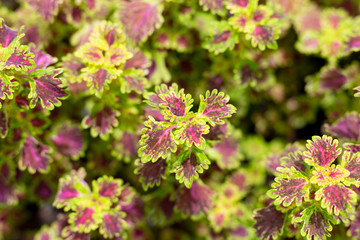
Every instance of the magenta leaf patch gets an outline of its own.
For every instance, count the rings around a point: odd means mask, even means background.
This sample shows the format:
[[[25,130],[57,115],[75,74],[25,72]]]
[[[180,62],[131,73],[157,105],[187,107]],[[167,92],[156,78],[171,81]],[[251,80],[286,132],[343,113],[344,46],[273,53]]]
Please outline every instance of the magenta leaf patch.
[[[141,0],[134,0],[136,1],[127,2],[123,4],[123,8],[120,12],[120,19],[124,26],[126,34],[134,41],[138,43],[144,40],[155,31],[155,29],[160,27],[164,20],[161,14],[162,9],[160,3],[156,3],[152,4]]]
[[[90,240],[90,234],[85,233],[81,233],[71,230],[70,226],[65,226],[67,227],[64,227],[61,233],[61,235],[64,239],[65,240]]]
[[[33,53],[28,52],[28,47],[24,46],[19,46],[21,47],[15,47],[14,51],[13,52],[7,59],[5,63],[4,67],[9,69],[13,68],[16,70],[24,70],[28,69],[33,68],[35,67],[35,63],[33,59]]]
[[[230,6],[234,6],[238,7],[245,8],[248,6],[249,2],[249,0],[229,0],[228,3]]]
[[[304,157],[301,151],[297,151],[293,153],[289,153],[288,156],[283,157],[281,160],[281,166],[283,166],[285,168],[293,168],[298,171],[301,172],[305,173],[307,171],[308,167],[304,160]]]
[[[254,219],[256,222],[254,225],[255,230],[256,228],[256,233],[259,238],[268,240],[272,239],[276,239],[278,235],[282,233],[284,224],[284,217],[282,213],[276,209],[274,205],[271,205],[263,209],[258,210],[254,215]]]
[[[350,227],[348,232],[351,238],[352,237],[354,239],[359,239],[360,237],[360,213],[359,210],[356,214],[356,216],[354,220],[350,223]]]
[[[170,151],[175,152],[177,148],[172,131],[172,128],[168,128],[167,126],[162,124],[161,122],[157,122],[153,117],[149,116],[149,120],[145,122],[146,128],[143,129],[143,134],[140,141],[139,140],[140,147],[138,151],[140,157],[142,162],[145,163],[149,161],[155,162],[161,157],[166,159]]]
[[[36,65],[36,68],[30,70],[32,71],[36,69],[44,69],[48,66],[56,62],[57,60],[57,59],[46,53],[41,50],[35,50],[37,49],[33,46],[30,47],[30,53],[31,51],[34,55],[34,57],[33,59]]]
[[[347,49],[345,50],[350,51],[359,51],[360,49],[360,36],[358,35],[356,36],[355,36],[351,38],[350,38],[348,42],[346,42]]]
[[[234,169],[238,167],[240,163],[241,157],[239,153],[238,143],[236,138],[231,136],[228,136],[223,138],[223,140],[219,142],[214,145],[213,150],[208,150],[212,153],[211,154],[216,160],[220,168],[225,169]]]
[[[57,195],[53,204],[56,208],[60,208],[64,207],[64,210],[67,211],[75,207],[77,203],[78,198],[82,198],[83,197],[88,198],[90,194],[90,189],[88,185],[84,180],[86,173],[82,168],[77,171],[73,170],[69,175],[67,175],[59,180],[59,184],[58,191]]]
[[[308,180],[300,177],[290,179],[282,179],[276,178],[274,183],[272,185],[272,189],[268,191],[268,195],[272,198],[275,199],[274,204],[277,205],[281,205],[286,207],[290,206],[294,202],[298,206],[300,206],[304,200],[305,201],[309,199],[310,187]]]
[[[195,121],[197,120],[191,120],[191,119],[187,122],[182,124],[180,128],[174,132],[174,134],[181,145],[185,143],[188,147],[190,147],[194,144],[197,148],[202,149],[204,149],[206,145],[206,141],[202,136],[208,133],[209,133],[209,126],[204,123],[198,122]]]
[[[88,233],[98,228],[98,224],[101,219],[99,219],[93,207],[80,207],[80,206],[76,208],[76,212],[74,212],[70,213],[68,222],[71,224],[71,230],[82,233]]]
[[[322,138],[318,136],[313,136],[312,141],[308,139],[308,143],[306,146],[308,150],[303,153],[305,157],[305,162],[313,166],[319,166],[323,167],[330,166],[331,163],[340,155],[341,151],[341,150],[338,146],[338,140],[334,139],[333,141],[332,137],[331,137],[324,135]]]
[[[61,106],[61,102],[57,99],[65,99],[68,95],[64,88],[62,79],[55,77],[61,72],[55,71],[51,74],[45,73],[39,77],[34,78],[30,83],[31,90],[27,98],[31,98],[30,107],[33,108],[35,107],[38,100],[40,100],[42,107],[50,110],[54,109],[54,106],[58,107]]]
[[[176,174],[175,177],[180,183],[184,183],[187,188],[191,188],[193,181],[199,179],[199,173],[203,173],[204,169],[208,169],[210,162],[207,157],[203,152],[193,148],[193,151],[185,151],[179,154],[177,158],[176,162],[173,163],[171,171]]]
[[[211,195],[214,193],[211,189],[204,185],[200,185],[200,184],[194,181],[190,189],[183,187],[179,188],[175,195],[177,202],[176,200],[175,208],[181,212],[185,215],[190,216],[198,216],[202,213],[207,213],[209,209],[212,205]]]
[[[1,21],[0,32],[0,43],[3,48],[5,48],[9,46],[12,42],[18,35],[18,31],[16,30],[12,30],[8,27],[6,26],[4,21]]]
[[[341,70],[340,70],[336,68],[329,68],[322,72],[320,76],[320,86],[324,89],[328,89],[334,91],[338,90],[339,89],[345,84],[347,80],[346,76],[341,73]]]
[[[120,214],[122,213],[118,211],[113,211],[108,213],[104,213],[103,218],[103,223],[100,225],[99,230],[100,234],[106,238],[107,239],[121,236],[124,226],[124,214]]]
[[[84,143],[80,128],[75,126],[70,126],[66,124],[64,124],[58,132],[58,133],[55,137],[51,138],[51,139],[58,151],[59,152],[64,156],[73,158],[77,158],[81,153],[83,149],[84,145]]]
[[[357,140],[359,139],[360,131],[360,117],[358,113],[352,112],[354,113],[347,113],[346,115],[330,126],[329,125],[325,126],[327,132],[340,138],[346,138],[352,140]]]
[[[119,179],[115,179],[112,177],[104,176],[100,178],[98,178],[95,182],[95,179],[92,183],[93,189],[93,193],[97,196],[104,197],[112,200],[113,201],[117,200],[117,197],[120,196],[122,188],[122,181]]]
[[[148,80],[142,75],[144,75],[142,70],[138,70],[136,71],[132,71],[128,74],[126,73],[125,72],[122,80],[121,89],[123,93],[128,93],[132,91],[134,91],[140,94],[143,93],[148,85]]]
[[[335,166],[333,165],[332,167],[322,168],[319,170],[313,170],[311,179],[310,180],[312,183],[317,184],[321,186],[326,186],[330,184],[331,183],[338,183],[343,181],[348,177],[350,173],[345,169],[340,166],[333,167]]]
[[[317,206],[313,206],[307,208],[301,212],[300,216],[293,221],[298,222],[302,222],[301,233],[302,236],[307,238],[308,239],[325,239],[330,236],[329,232],[333,229],[331,223],[335,223],[335,221],[325,210],[315,207]]]
[[[159,186],[162,178],[163,180],[165,177],[165,172],[167,167],[166,160],[162,158],[161,158],[154,162],[156,163],[152,162],[143,163],[139,160],[136,161],[137,168],[135,170],[135,174],[139,175],[139,180],[142,184],[145,191],[150,187],[152,187],[156,185]]]
[[[48,146],[45,145],[38,142],[35,138],[30,135],[28,135],[22,148],[19,161],[19,168],[22,170],[28,168],[28,171],[33,174],[37,171],[40,172],[44,172],[48,171],[49,166],[49,162],[50,160],[48,155],[47,154],[50,150]]]
[[[333,214],[334,213],[337,217],[340,213],[345,216],[347,215],[347,210],[351,209],[353,207],[352,203],[356,202],[357,194],[349,188],[348,188],[341,184],[337,184],[339,185],[330,185],[324,188],[322,188],[315,193],[315,198],[318,202],[321,198],[322,199],[321,204],[321,206],[327,210],[329,214]]]
[[[88,87],[94,92],[96,96],[101,97],[104,90],[107,89],[108,89],[108,85],[116,76],[112,74],[109,73],[106,69],[102,68],[99,69],[92,73],[89,73],[85,79],[88,83]]]
[[[226,118],[231,117],[232,114],[235,113],[236,109],[233,105],[229,104],[227,104],[229,100],[229,96],[224,96],[226,95],[222,92],[218,93],[218,92],[215,88],[211,93],[207,90],[205,97],[202,95],[200,95],[200,104],[198,112],[204,116],[206,121],[213,126],[216,124],[223,124],[224,122],[223,118]]]
[[[96,138],[99,134],[102,139],[107,139],[109,134],[112,130],[114,126],[115,128],[118,124],[117,116],[119,116],[119,112],[113,110],[112,108],[106,106],[101,109],[101,110],[94,114],[89,115],[84,118],[82,122],[83,128],[87,128],[91,127],[91,136]]]

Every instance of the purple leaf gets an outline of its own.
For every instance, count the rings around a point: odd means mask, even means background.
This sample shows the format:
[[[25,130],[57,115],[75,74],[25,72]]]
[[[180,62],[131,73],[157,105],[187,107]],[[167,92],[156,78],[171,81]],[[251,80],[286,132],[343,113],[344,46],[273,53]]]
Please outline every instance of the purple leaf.
[[[351,238],[356,239],[360,239],[360,212],[358,211],[357,211],[355,219],[350,223],[350,227],[348,231],[349,234]]]
[[[91,133],[92,137],[97,137],[99,134],[101,138],[105,139],[109,136],[108,135],[112,130],[112,129],[118,125],[118,121],[116,117],[119,116],[119,112],[113,110],[112,108],[105,106],[99,112],[87,116],[83,119],[82,124],[84,128],[88,128],[91,127]]]
[[[279,39],[279,35],[273,27],[265,25],[256,25],[252,32],[248,32],[248,34],[246,37],[247,39],[251,39],[251,42],[253,47],[257,47],[261,50],[264,51],[266,46],[270,49],[275,49],[277,48],[277,44],[275,40]]]
[[[141,69],[140,72],[133,72],[128,75],[124,75],[123,77],[125,81],[122,84],[121,88],[122,92],[127,93],[134,91],[140,94],[144,93],[145,90],[148,84],[148,80],[143,76],[142,77],[143,73]]]
[[[349,39],[348,43],[347,41],[346,44],[347,48],[346,51],[359,51],[360,49],[360,35],[356,35],[358,36],[355,36]]]
[[[55,137],[51,138],[52,141],[56,147],[59,153],[61,153],[63,156],[75,158],[79,156],[81,153],[84,146],[83,138],[79,127],[75,126],[72,127],[66,124],[64,124],[61,128],[61,129]]]
[[[35,107],[38,100],[40,100],[42,107],[50,110],[54,109],[54,106],[61,107],[61,102],[57,99],[64,99],[69,95],[62,86],[63,83],[61,79],[55,77],[61,72],[55,70],[52,74],[46,73],[30,82],[31,90],[27,98],[32,98],[30,105],[31,109]]]
[[[221,125],[210,126],[209,133],[204,135],[203,137],[210,140],[221,140],[227,132],[228,131],[226,122],[225,124]]]
[[[204,149],[206,145],[206,142],[202,135],[209,133],[209,126],[205,123],[197,122],[196,119],[190,118],[187,122],[182,124],[179,129],[174,132],[174,134],[176,138],[180,143],[180,144],[184,144],[184,143],[189,147],[190,147],[194,144],[197,148],[202,149]]]
[[[41,14],[43,18],[47,21],[51,22],[54,16],[57,14],[59,6],[62,2],[61,0],[27,0],[27,1],[32,8],[39,14]]]
[[[141,222],[143,218],[144,219],[145,214],[144,203],[142,199],[137,195],[134,195],[129,204],[123,205],[121,207],[121,211],[125,212],[126,214],[125,220],[127,224],[127,226],[134,227],[140,220]]]
[[[110,238],[117,237],[121,236],[121,235],[123,231],[124,218],[124,214],[120,214],[122,213],[117,211],[113,211],[108,213],[104,213],[103,217],[103,221],[99,228],[99,230],[100,234],[106,238]]]
[[[6,111],[4,110],[6,109],[0,109],[0,136],[1,138],[5,138],[7,136],[9,123],[9,119],[10,119]]]
[[[50,150],[49,147],[38,142],[35,138],[30,135],[28,135],[22,148],[19,161],[19,167],[22,171],[23,170],[27,168],[30,173],[35,173],[36,171],[40,172],[44,172],[48,171],[49,165],[49,158],[47,154]]]
[[[171,171],[176,174],[176,178],[180,183],[184,183],[187,188],[191,188],[193,181],[199,179],[199,173],[203,173],[204,169],[208,169],[210,162],[205,154],[201,151],[197,150],[194,150],[190,152],[186,151],[182,152],[177,158],[177,160],[173,163]]]
[[[297,222],[302,222],[301,235],[307,239],[325,239],[331,235],[329,233],[332,229],[331,222],[335,224],[335,222],[331,215],[330,215],[325,211],[315,206],[311,206],[302,211],[300,217],[295,219],[294,221]]]
[[[310,185],[307,179],[300,177],[291,179],[286,179],[276,178],[275,183],[271,184],[273,189],[269,190],[267,194],[273,199],[275,199],[274,204],[279,205],[286,207],[290,206],[294,201],[298,207],[301,205],[303,201],[309,200]]]
[[[222,10],[224,7],[223,0],[199,0],[201,5],[203,5],[204,9],[207,10],[209,9],[215,12]]]
[[[136,51],[131,58],[126,61],[123,68],[124,70],[127,69],[133,68],[138,69],[146,69],[150,66],[150,62],[145,55],[140,51]]]
[[[113,177],[103,176],[104,177],[99,178],[95,181],[92,182],[93,188],[93,193],[101,197],[107,198],[113,201],[117,200],[118,196],[120,196],[122,189],[122,180],[118,179],[114,179]]]
[[[101,219],[95,211],[94,207],[82,207],[78,206],[75,210],[76,211],[69,214],[69,219],[68,221],[71,227],[71,230],[82,233],[89,233],[93,230],[97,229],[98,227],[100,221],[101,223]]]
[[[344,143],[343,146],[343,148],[352,153],[356,153],[360,152],[360,144]]]
[[[326,187],[322,188],[315,193],[315,198],[317,201],[321,201],[321,206],[327,210],[330,215],[334,213],[337,217],[340,213],[346,216],[348,211],[352,208],[354,203],[356,202],[357,194],[349,188],[341,184],[336,185],[330,185]]]
[[[91,90],[93,90],[96,96],[101,97],[104,91],[104,90],[108,89],[108,85],[115,77],[116,79],[116,75],[112,74],[110,74],[107,70],[103,68],[99,68],[96,72],[90,73],[89,73],[85,79],[88,83],[88,87],[89,86]]]
[[[282,172],[286,172],[287,171],[286,168],[289,169],[293,168],[297,171],[305,173],[307,171],[308,167],[304,160],[304,157],[301,151],[297,151],[293,153],[292,152],[290,153],[286,156],[281,159],[281,166],[283,166]]]
[[[139,138],[137,134],[129,132],[123,132],[122,136],[121,136],[120,140],[117,141],[113,143],[113,155],[116,155],[117,158],[122,159],[122,158],[129,159],[135,157],[137,153],[138,145]]]
[[[335,159],[339,156],[341,152],[341,148],[338,148],[338,140],[334,139],[334,140],[330,137],[323,135],[323,137],[315,136],[311,139],[313,140],[308,140],[308,144],[306,146],[308,150],[303,153],[305,157],[305,162],[313,166],[321,166],[323,167],[330,166],[331,163],[335,161]]]
[[[238,189],[240,191],[244,191],[246,189],[247,185],[246,180],[247,180],[245,174],[244,174],[240,172],[235,172],[230,176],[229,181],[230,183],[235,185]]]
[[[239,153],[240,152],[238,146],[238,141],[235,137],[231,136],[228,136],[223,138],[223,140],[215,144],[213,148],[214,152],[212,150],[211,152],[213,156],[217,161],[217,163],[221,169],[234,169],[238,167],[239,166],[241,157]]]
[[[248,6],[249,2],[249,0],[231,0],[227,3],[233,6],[244,8],[246,8]]]
[[[57,59],[46,53],[41,50],[35,50],[37,49],[33,46],[31,46],[29,51],[33,53],[34,55],[34,59],[33,59],[36,65],[36,68],[29,70],[32,71],[36,69],[46,69],[46,67],[56,62],[57,60]]]
[[[346,138],[352,140],[357,140],[359,139],[360,131],[360,117],[358,113],[352,112],[354,113],[348,113],[330,126],[328,125],[325,126],[326,131],[335,136],[341,138]]]
[[[143,129],[143,134],[140,141],[139,140],[140,147],[138,151],[140,157],[142,162],[145,163],[149,161],[155,162],[161,157],[166,159],[169,153],[169,151],[174,152],[176,151],[177,147],[172,131],[172,127],[170,128],[165,125],[163,125],[159,122],[155,121],[150,115],[149,120],[145,122],[146,129]]]
[[[202,213],[207,213],[209,209],[212,205],[211,195],[214,193],[211,189],[204,185],[200,185],[200,184],[194,181],[190,189],[183,187],[179,188],[176,193],[176,197],[177,201],[176,200],[175,208],[180,211],[185,215],[190,216],[198,216]]]
[[[124,26],[126,34],[134,41],[138,43],[144,40],[155,31],[156,28],[160,27],[163,22],[163,18],[161,15],[160,3],[156,3],[152,4],[145,2],[141,0],[134,0],[130,2],[123,3],[123,9],[120,13],[120,19]]]
[[[4,21],[1,21],[0,32],[0,43],[3,48],[5,48],[9,46],[12,42],[18,35],[18,31],[16,30],[12,30],[8,27],[6,26]]]
[[[351,179],[358,180],[360,177],[360,154],[356,154],[352,152],[346,151],[343,154],[341,162],[341,166],[347,170],[348,170],[350,174],[349,174],[348,178],[353,178]]]
[[[283,153],[279,154],[271,154],[266,160],[266,165],[267,169],[271,171],[273,174],[277,174],[278,172],[277,168],[282,166],[281,165],[282,161],[280,160],[284,158],[285,157],[287,157],[285,161],[284,159],[284,163],[290,162],[288,168],[292,168],[291,167],[293,164],[295,168],[296,163],[300,161],[296,160],[294,159],[296,159],[295,155],[289,156],[288,156],[290,153],[294,153],[298,148],[297,146],[292,144],[286,147]],[[286,166],[285,166],[283,167],[288,167]],[[293,163],[294,161],[294,165]]]
[[[18,71],[33,68],[35,67],[35,63],[33,59],[33,53],[28,52],[28,48],[26,46],[22,46],[20,47],[16,47],[14,48],[14,52],[8,57],[5,63],[5,67],[8,68],[13,68]]]
[[[72,170],[71,174],[67,175],[59,180],[59,185],[57,195],[54,201],[53,205],[57,208],[64,208],[65,211],[67,211],[75,206],[76,206],[78,198],[82,198],[83,197],[88,198],[90,194],[90,189],[88,185],[84,180],[86,174],[83,169],[79,169],[78,171]]]
[[[263,209],[258,210],[254,215],[254,219],[256,222],[254,225],[255,230],[256,228],[256,233],[259,238],[268,240],[271,239],[275,239],[282,233],[283,229],[284,221],[284,217],[282,213],[276,209],[274,205],[271,205]]]
[[[224,124],[224,120],[221,119],[231,117],[232,114],[235,113],[236,109],[233,105],[227,103],[229,100],[229,96],[225,96],[223,92],[218,93],[218,92],[215,88],[210,95],[210,91],[207,91],[205,97],[202,95],[200,95],[200,104],[198,112],[204,116],[206,121],[207,121],[213,126],[216,124]]]
[[[325,89],[333,90],[334,91],[339,89],[345,84],[347,80],[346,76],[343,75],[339,69],[335,68],[329,68],[331,69],[327,69],[321,73],[320,78],[320,86]]]
[[[154,163],[152,162],[143,163],[139,160],[136,161],[137,168],[135,170],[135,174],[139,175],[139,180],[143,185],[143,189],[144,187],[145,191],[150,187],[152,187],[156,185],[159,186],[161,181],[161,179],[165,179],[165,172],[167,167],[166,160],[162,158],[161,158]]]

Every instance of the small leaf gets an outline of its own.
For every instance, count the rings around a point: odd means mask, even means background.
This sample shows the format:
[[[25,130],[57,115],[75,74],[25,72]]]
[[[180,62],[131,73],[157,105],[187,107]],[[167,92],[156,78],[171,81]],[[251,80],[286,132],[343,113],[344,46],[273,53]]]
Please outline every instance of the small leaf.
[[[324,89],[328,89],[334,91],[335,91],[341,88],[347,81],[347,77],[343,74],[342,73],[340,69],[336,68],[327,68],[323,71],[322,71],[319,77],[320,83],[320,87]]]
[[[77,200],[80,198],[89,198],[91,193],[90,189],[88,185],[84,180],[86,174],[84,169],[81,167],[78,171],[72,170],[71,173],[61,178],[60,177],[58,191],[55,200],[53,204],[56,208],[64,208],[65,211],[69,211],[70,209],[74,209],[77,205]]]
[[[205,10],[209,10],[209,9],[214,12],[218,12],[222,10],[224,7],[224,1],[222,0],[199,0],[199,2],[203,7]]]
[[[201,151],[193,149],[191,152],[187,151],[180,153],[177,158],[176,162],[173,163],[172,167],[171,172],[176,174],[176,178],[180,183],[184,183],[186,187],[190,189],[194,180],[196,180],[199,178],[199,174],[203,173],[204,169],[208,169],[210,162],[205,154]]]
[[[98,69],[94,69],[97,71],[90,70],[86,75],[85,80],[88,84],[87,85],[92,91],[95,95],[96,96],[100,98],[105,90],[109,89],[109,85],[117,76],[114,74],[112,74],[105,69],[104,68],[100,68]]]
[[[62,2],[62,0],[25,0],[28,2],[29,6],[33,8],[34,9],[36,13],[41,14],[43,18],[47,21],[51,22],[56,14],[57,14],[58,10],[59,7]]]
[[[237,169],[239,166],[242,158],[238,144],[238,140],[233,136],[229,135],[230,136],[223,137],[222,141],[219,142],[214,145],[213,149],[212,149],[207,152],[210,152],[209,156],[210,156],[216,160],[217,166],[218,164],[221,169]]]
[[[277,49],[277,45],[276,41],[279,37],[279,31],[273,27],[268,25],[258,25],[250,31],[248,29],[247,32],[246,38],[251,40],[251,43],[253,47],[257,47],[262,51],[264,51],[266,47],[270,49]]]
[[[306,146],[308,150],[303,153],[305,157],[305,162],[310,165],[313,166],[319,166],[323,167],[330,166],[331,163],[335,161],[335,159],[339,156],[341,152],[341,148],[338,148],[338,140],[334,139],[334,140],[330,137],[323,135],[323,137],[315,136],[311,139],[313,140],[308,140],[308,144]]]
[[[92,183],[93,189],[93,193],[95,197],[98,196],[102,197],[107,198],[113,201],[116,201],[118,196],[120,196],[122,189],[122,180],[118,179],[114,179],[114,178],[110,176],[104,176],[100,178],[98,178],[95,182],[95,179]]]
[[[348,178],[351,178],[355,180],[356,181],[360,179],[360,153],[357,153],[355,154],[351,152],[347,151],[346,150],[343,154],[341,162],[341,166],[350,172]]]
[[[11,77],[7,75],[1,71],[0,74],[0,99],[4,100],[4,99],[8,98],[9,99],[13,99],[13,96],[14,88],[19,85],[17,84],[19,83],[12,79],[15,77]],[[0,103],[0,109],[1,107],[1,101]]]
[[[121,91],[124,93],[128,93],[132,91],[134,91],[140,94],[144,93],[144,92],[148,85],[148,81],[144,75],[144,74],[143,70],[138,69],[140,70],[125,71],[122,78],[121,77],[122,82],[121,83]]]
[[[301,231],[300,232],[302,236],[309,240],[325,240],[326,238],[332,236],[328,233],[332,231],[332,227],[331,223],[335,224],[335,220],[326,211],[316,207],[317,206],[312,206],[307,208],[300,213],[300,217],[294,219],[294,222],[298,222],[302,223]]]
[[[75,126],[72,127],[66,124],[64,124],[61,128],[61,129],[55,137],[51,138],[52,141],[56,147],[59,153],[60,153],[64,156],[74,158],[76,159],[81,153],[83,149],[84,145],[84,143],[80,128]]]
[[[94,114],[89,115],[84,118],[82,122],[82,127],[87,128],[91,127],[91,136],[96,138],[99,134],[101,138],[105,140],[107,139],[110,132],[112,131],[113,127],[117,127],[118,125],[118,121],[116,117],[120,115],[119,112],[113,110],[112,108],[105,106],[99,111]]]
[[[32,71],[36,69],[45,69],[50,65],[58,61],[57,60],[57,59],[46,53],[41,50],[37,50],[32,44],[29,51],[34,54],[34,60],[36,67],[33,69],[30,70]]]
[[[346,50],[348,52],[356,52],[360,50],[360,35],[356,35],[356,36],[350,38],[348,42],[346,42],[346,47],[347,45]]]
[[[12,53],[7,59],[4,65],[4,68],[10,69],[14,69],[17,71],[25,70],[33,68],[36,66],[34,61],[33,59],[34,55],[28,51],[28,47],[23,45],[19,47],[15,47]]]
[[[357,211],[355,219],[350,223],[350,227],[348,231],[348,236],[349,234],[352,239],[360,239],[360,212],[358,211]]]
[[[200,121],[196,121],[196,118],[190,118],[187,122],[183,123],[174,133],[174,134],[181,145],[185,143],[188,147],[190,147],[194,144],[197,148],[202,149],[204,149],[206,145],[206,142],[202,135],[209,133],[209,126],[205,124],[207,123],[203,123]]]
[[[258,210],[254,215],[254,219],[256,222],[254,225],[255,230],[256,228],[256,233],[259,238],[268,240],[273,239],[277,239],[278,236],[283,232],[284,222],[284,217],[282,213],[276,209],[274,205],[269,205],[269,206],[263,209]]]
[[[67,227],[64,227],[61,233],[62,238],[65,240],[90,240],[90,234],[85,233],[81,233],[74,231],[71,230],[70,226],[65,226]]]
[[[142,162],[145,163],[149,161],[155,162],[161,157],[166,159],[169,153],[169,151],[174,152],[176,151],[177,147],[174,136],[172,132],[172,127],[168,127],[160,122],[157,122],[153,117],[149,116],[149,120],[145,122],[146,128],[143,129],[143,134],[139,142],[140,146],[138,152]]]
[[[12,30],[8,27],[6,26],[4,21],[1,19],[0,18],[1,23],[0,30],[0,43],[3,48],[5,48],[9,46],[12,42],[18,35],[18,31],[16,30]]]
[[[338,166],[332,165],[332,166],[324,168],[320,168],[320,170],[313,170],[311,179],[310,180],[311,183],[320,185],[321,186],[326,186],[330,184],[334,184],[339,183],[345,180],[350,175],[349,171],[344,168],[340,166]]]
[[[149,187],[158,186],[160,185],[161,179],[165,179],[165,172],[167,167],[166,160],[162,158],[161,158],[154,163],[152,162],[143,163],[138,159],[135,163],[137,167],[135,170],[135,174],[139,175],[139,181],[141,182],[144,189],[146,192]]]
[[[352,140],[358,140],[360,135],[360,117],[358,113],[352,112],[353,113],[348,113],[330,126],[331,125],[326,125],[325,127],[326,131],[335,136],[341,138],[346,138]]]
[[[219,125],[226,123],[221,119],[231,117],[232,114],[235,113],[236,109],[233,105],[227,103],[229,100],[229,96],[225,96],[223,92],[218,93],[218,92],[215,88],[210,95],[210,91],[207,91],[205,97],[202,95],[200,95],[200,104],[198,112],[204,116],[206,121],[210,123],[209,124],[213,126],[216,124],[221,124]]]
[[[69,95],[62,86],[63,84],[62,79],[55,77],[61,72],[57,71],[52,72],[54,73],[45,73],[39,77],[34,78],[30,83],[31,90],[27,98],[31,98],[30,107],[33,108],[35,107],[38,100],[40,100],[42,107],[50,110],[54,109],[54,106],[58,107],[61,106],[61,102],[57,99],[65,99]]]
[[[310,187],[309,181],[305,178],[301,177],[297,177],[293,176],[295,177],[290,179],[275,178],[275,183],[271,184],[273,189],[269,190],[267,194],[273,199],[275,199],[274,204],[277,205],[281,205],[285,207],[290,206],[294,201],[297,206],[301,205],[303,201],[309,200],[310,189],[311,185]]]
[[[124,26],[126,34],[134,41],[138,43],[143,41],[157,29],[161,26],[164,20],[161,14],[162,10],[162,6],[160,2],[149,3],[145,1],[139,0],[133,0],[135,1],[127,2],[123,3],[123,8],[120,12],[120,19]]]
[[[202,213],[207,213],[209,209],[212,205],[211,195],[214,193],[211,189],[204,185],[200,185],[200,184],[194,181],[190,189],[183,187],[179,188],[175,195],[176,200],[175,208],[184,214],[184,215],[198,217]]]
[[[0,136],[1,138],[5,138],[7,136],[9,124],[9,119],[10,119],[6,111],[4,110],[6,109],[0,109]]]
[[[69,214],[69,219],[68,221],[71,227],[71,230],[74,231],[81,233],[89,233],[94,230],[97,229],[102,220],[101,217],[101,212],[100,214],[96,212],[95,207],[82,207],[78,206],[75,210],[76,211]]]
[[[220,21],[222,22],[217,22],[215,23],[211,32],[209,36],[205,39],[204,46],[207,49],[211,52],[213,52],[216,54],[225,52],[227,50],[232,50],[234,47],[237,42],[238,44],[238,34],[235,34],[232,30],[230,25],[225,21]]]
[[[297,171],[303,172],[304,173],[307,171],[308,167],[304,160],[304,157],[301,151],[297,151],[293,153],[292,152],[290,153],[286,156],[282,158],[281,159],[281,166],[283,166],[285,168],[292,168],[292,167]],[[281,172],[285,172],[287,170],[283,169],[285,170]]]
[[[334,214],[338,216],[340,212],[343,216],[347,216],[347,212],[352,208],[354,203],[356,202],[357,194],[349,188],[341,184],[337,184],[335,185],[330,185],[326,187],[319,189],[315,194],[315,198],[317,201],[321,201],[321,206],[327,210],[329,214]]]
[[[22,148],[19,161],[19,168],[24,171],[27,167],[30,173],[35,173],[36,171],[41,172],[47,172],[49,168],[49,164],[50,160],[48,155],[46,154],[50,151],[49,147],[45,145],[38,142],[35,138],[30,135],[28,135]]]
[[[121,212],[117,211],[112,211],[110,212],[104,213],[103,217],[103,221],[101,225],[100,223],[99,231],[102,236],[107,239],[110,238],[120,237],[122,235],[124,226],[124,220],[125,214]]]

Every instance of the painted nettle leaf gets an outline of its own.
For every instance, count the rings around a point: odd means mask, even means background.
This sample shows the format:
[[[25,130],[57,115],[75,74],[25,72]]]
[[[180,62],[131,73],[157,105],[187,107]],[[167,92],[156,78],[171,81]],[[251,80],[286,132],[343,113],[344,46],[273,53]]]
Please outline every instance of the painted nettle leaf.
[[[309,140],[304,151],[295,150],[281,159],[281,166],[276,169],[281,173],[275,178],[275,182],[272,185],[272,189],[268,191],[267,195],[274,200],[269,206],[278,210],[284,213],[285,222],[290,221],[301,229],[300,234],[307,239],[325,239],[330,236],[333,225],[338,225],[341,221],[346,224],[351,220],[354,213],[357,202],[357,194],[354,190],[360,185],[360,178],[358,165],[360,160],[359,153],[355,153],[344,147],[344,151],[341,156],[342,149],[339,145],[338,140],[324,134],[322,137],[316,136]],[[258,236],[264,238],[267,230],[265,229],[257,232]],[[261,226],[262,219],[257,219],[255,214],[256,226]]]
[[[205,97],[201,95],[199,108],[197,112],[191,111],[193,100],[190,94],[185,94],[183,89],[179,90],[176,83],[169,87],[163,84],[155,88],[155,93],[149,93],[145,95],[147,99],[146,101],[154,110],[158,110],[163,117],[163,121],[157,121],[151,115],[145,123],[145,127],[142,132],[143,134],[139,143],[140,147],[138,152],[142,162],[135,172],[139,175],[145,189],[151,186],[160,184],[160,180],[164,177],[165,169],[168,168],[170,173],[175,173],[175,177],[179,182],[185,184],[186,188],[191,188],[193,182],[199,178],[199,175],[209,168],[210,161],[203,151],[207,146],[206,137],[210,132],[210,126],[221,125],[225,123],[224,119],[229,118],[236,110],[235,106],[228,104],[229,98],[222,92],[215,90],[206,93]],[[153,177],[147,176],[145,174],[147,170],[157,173]],[[157,163],[158,159],[162,161],[161,165]]]

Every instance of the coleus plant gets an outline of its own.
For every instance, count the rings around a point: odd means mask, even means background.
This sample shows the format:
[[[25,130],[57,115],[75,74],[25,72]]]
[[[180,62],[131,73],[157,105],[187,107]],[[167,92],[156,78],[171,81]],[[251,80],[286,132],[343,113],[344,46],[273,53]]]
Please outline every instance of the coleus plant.
[[[160,184],[160,180],[165,177],[167,171],[174,173],[176,178],[180,183],[184,183],[186,187],[191,188],[193,181],[199,178],[199,173],[201,173],[209,167],[210,163],[209,159],[203,151],[207,145],[205,135],[211,131],[211,127],[224,124],[224,119],[230,117],[236,110],[235,106],[228,104],[229,98],[222,92],[215,90],[206,92],[205,96],[200,95],[200,101],[198,111],[196,112],[191,111],[193,100],[190,94],[185,94],[183,89],[178,90],[178,85],[174,84],[169,87],[163,84],[155,89],[155,93],[150,93],[146,96],[147,102],[154,110],[158,111],[157,116],[149,116],[149,118],[145,123],[145,127],[142,132],[143,134],[139,142],[140,146],[138,151],[140,158],[138,162],[138,167],[136,171],[139,175],[145,189]]]
[[[307,239],[325,239],[330,236],[333,226],[341,222],[348,224],[353,218],[357,201],[357,194],[352,187],[359,187],[360,181],[359,175],[360,153],[355,153],[345,146],[343,151],[338,145],[338,141],[329,136],[323,135],[322,137],[316,136],[309,140],[304,151],[298,151],[292,152],[281,159],[281,167],[277,167],[278,175],[272,185],[272,189],[268,191],[268,195],[273,201],[265,208],[257,211],[254,217],[256,221],[254,226],[257,231],[258,236],[264,239],[277,238],[281,236],[299,236],[299,231],[301,236]],[[341,159],[337,159],[341,154]]]

